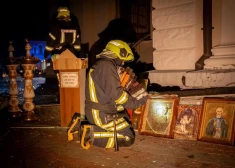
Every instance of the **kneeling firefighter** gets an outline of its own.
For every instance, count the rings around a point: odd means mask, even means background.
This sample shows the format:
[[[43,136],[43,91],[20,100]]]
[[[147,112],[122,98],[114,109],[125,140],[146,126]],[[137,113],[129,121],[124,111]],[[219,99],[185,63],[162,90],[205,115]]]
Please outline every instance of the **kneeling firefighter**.
[[[119,40],[111,40],[106,46],[102,53],[99,54],[96,63],[92,66],[87,75],[86,86],[86,91],[85,114],[87,119],[91,125],[90,125],[89,129],[84,129],[86,136],[84,143],[89,142],[89,145],[93,145],[98,147],[107,148],[113,148],[116,143],[118,144],[119,147],[129,146],[133,144],[135,140],[135,133],[131,125],[130,119],[128,114],[125,109],[135,109],[147,102],[147,95],[145,95],[141,98],[137,100],[124,90],[120,83],[120,77],[118,73],[118,67],[123,66],[125,62],[129,62],[134,60],[134,56],[129,46],[126,42]],[[114,131],[118,132],[115,137]],[[118,141],[115,142],[115,138]]]

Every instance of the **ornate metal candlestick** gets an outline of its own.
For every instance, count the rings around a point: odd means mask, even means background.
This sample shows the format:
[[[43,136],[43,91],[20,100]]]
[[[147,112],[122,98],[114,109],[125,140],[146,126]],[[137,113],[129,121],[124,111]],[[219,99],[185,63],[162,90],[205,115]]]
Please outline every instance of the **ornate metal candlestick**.
[[[17,84],[16,79],[17,75],[17,71],[16,71],[19,65],[16,61],[13,55],[14,47],[13,48],[12,43],[14,42],[10,41],[10,44],[8,48],[9,54],[7,65],[9,72],[9,105],[8,111],[12,117],[18,117],[22,115],[21,111],[19,107],[18,93],[19,93]]]
[[[40,60],[40,59],[30,56],[30,52],[31,48],[30,44],[29,44],[27,39],[26,38],[26,43],[27,43],[25,47],[26,52],[26,56],[25,57],[23,56],[19,58],[19,60],[21,63],[24,70],[24,73],[25,83],[23,96],[25,100],[23,106],[23,108],[25,112],[24,116],[24,120],[28,121],[39,120],[38,114],[37,116],[34,112],[34,110],[35,106],[33,102],[33,99],[35,96],[32,80],[33,76],[33,71],[36,65]]]

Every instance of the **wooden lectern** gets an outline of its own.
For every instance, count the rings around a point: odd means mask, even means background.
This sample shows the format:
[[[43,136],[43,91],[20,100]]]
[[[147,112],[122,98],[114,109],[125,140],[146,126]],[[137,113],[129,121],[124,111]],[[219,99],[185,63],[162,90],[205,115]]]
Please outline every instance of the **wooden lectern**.
[[[81,59],[82,58],[77,58],[74,54],[67,49],[62,53],[56,57],[56,58],[53,62],[53,69],[59,71],[58,77],[60,88],[60,109],[61,127],[67,127],[71,120],[75,112],[82,114],[80,115],[85,115],[84,109],[85,99],[85,87],[86,73],[86,69],[88,66],[88,60],[87,58]]]

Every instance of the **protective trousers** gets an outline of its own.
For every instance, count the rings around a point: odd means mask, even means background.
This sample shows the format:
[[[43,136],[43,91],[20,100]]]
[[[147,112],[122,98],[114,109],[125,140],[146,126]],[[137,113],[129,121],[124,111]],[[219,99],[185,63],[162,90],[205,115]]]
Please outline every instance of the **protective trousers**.
[[[114,122],[112,121],[108,121],[107,119],[107,115],[105,115],[105,113],[100,112],[99,114],[95,114],[91,112],[92,113],[86,113],[86,116],[88,120],[92,125],[91,124],[91,129],[89,130],[89,134],[91,139],[90,143],[95,146],[103,148],[113,148],[114,146],[115,139],[114,138]],[[119,147],[125,147],[129,146],[133,144],[135,140],[135,133],[131,125],[131,123],[129,119],[129,116],[126,111],[122,111],[124,112],[119,112],[117,113],[117,117],[115,121],[116,125],[117,138]]]

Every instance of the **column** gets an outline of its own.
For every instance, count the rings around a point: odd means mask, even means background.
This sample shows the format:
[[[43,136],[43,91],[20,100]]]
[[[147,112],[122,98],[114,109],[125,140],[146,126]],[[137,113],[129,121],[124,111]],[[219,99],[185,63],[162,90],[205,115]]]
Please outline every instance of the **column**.
[[[203,62],[205,63],[204,69],[235,69],[235,21],[234,23],[235,13],[234,11],[235,7],[235,1],[233,0],[222,0],[221,19],[221,26],[220,43],[219,45],[212,48],[212,54],[213,56]]]

